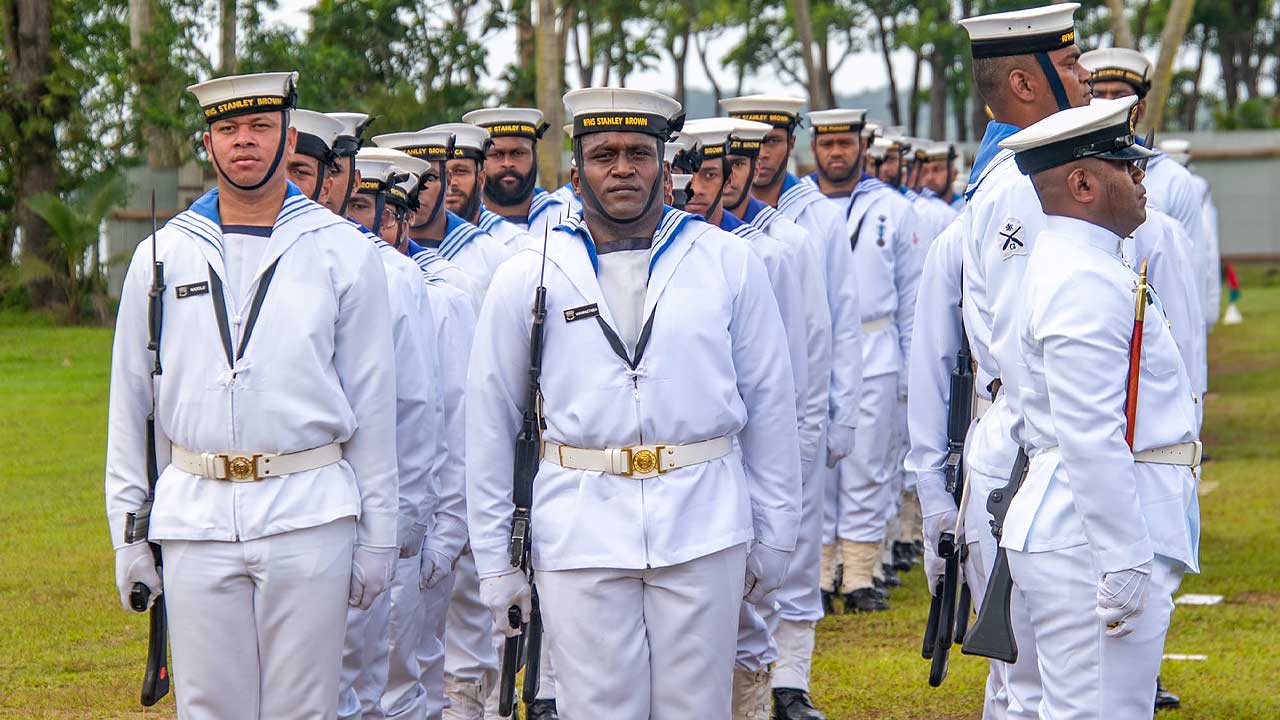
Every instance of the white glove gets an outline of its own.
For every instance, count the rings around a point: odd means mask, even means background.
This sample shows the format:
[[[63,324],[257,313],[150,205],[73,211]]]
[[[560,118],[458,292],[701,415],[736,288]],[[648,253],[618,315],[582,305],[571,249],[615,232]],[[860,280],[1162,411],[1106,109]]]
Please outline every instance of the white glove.
[[[1107,637],[1122,638],[1131,633],[1133,629],[1128,621],[1136,619],[1143,611],[1149,590],[1152,563],[1149,561],[1137,567],[1104,574],[1098,584],[1096,613],[1105,625]]]
[[[933,543],[925,542],[923,566],[926,578],[927,586],[930,595],[934,595],[937,589],[938,584],[944,573],[945,569],[945,560],[936,554],[935,547],[936,541]]]
[[[834,468],[839,461],[847,456],[852,452],[854,444],[854,428],[832,422],[828,429],[827,442],[827,468]]]
[[[506,636],[512,637],[520,634],[521,630],[510,626],[509,617],[509,609],[514,606],[520,609],[522,625],[529,622],[531,611],[531,590],[527,578],[523,572],[514,569],[506,574],[480,580],[480,595],[482,603],[489,608],[495,624]]]
[[[140,582],[151,591],[148,608],[163,591],[162,580],[156,570],[155,561],[148,542],[141,541],[117,549],[115,553],[115,571],[116,583],[124,610],[133,611],[129,599],[134,584]]]
[[[746,571],[744,581],[744,599],[754,604],[763,604],[771,594],[781,587],[791,558],[791,553],[770,547],[757,541],[752,548],[746,560]]]
[[[945,560],[938,555],[938,542],[942,532],[954,533],[958,516],[958,510],[950,509],[935,513],[923,519],[923,537],[925,549],[924,569],[928,584],[928,588],[931,595],[935,590],[937,582],[944,572]]]
[[[450,574],[453,570],[453,559],[443,553],[428,546],[423,546],[421,553],[421,560],[420,564],[421,570],[420,589],[424,590],[434,587]]]
[[[422,549],[427,526],[421,523],[416,523],[399,533],[400,537],[398,538],[399,554],[399,559],[406,559],[416,556]]]
[[[379,548],[357,545],[354,550],[349,593],[349,605],[365,611],[372,605],[375,598],[389,587],[394,574],[397,552],[397,548]]]

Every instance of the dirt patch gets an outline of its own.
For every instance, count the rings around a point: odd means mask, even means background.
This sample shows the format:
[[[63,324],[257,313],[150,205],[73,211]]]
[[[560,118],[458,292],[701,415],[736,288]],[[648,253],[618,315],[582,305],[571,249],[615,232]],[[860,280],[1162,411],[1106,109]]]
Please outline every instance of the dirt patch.
[[[1224,601],[1229,604],[1239,604],[1269,607],[1280,607],[1280,592],[1249,591],[1233,594]]]

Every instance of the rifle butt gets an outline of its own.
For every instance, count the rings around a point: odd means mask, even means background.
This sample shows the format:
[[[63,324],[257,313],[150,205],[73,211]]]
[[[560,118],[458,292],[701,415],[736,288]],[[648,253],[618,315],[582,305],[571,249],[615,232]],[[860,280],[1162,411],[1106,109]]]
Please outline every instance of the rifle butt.
[[[995,565],[984,596],[984,600],[977,618],[967,632],[962,649],[963,654],[981,656],[1013,663],[1017,661],[1018,650],[1011,623],[1011,606],[1012,580],[1005,548],[999,548]]]
[[[149,707],[154,705],[170,691],[170,677],[167,659],[167,622],[164,595],[157,597],[150,610],[148,651],[147,662],[141,693],[141,705]]]
[[[540,666],[542,635],[543,631],[536,591],[534,589],[531,615],[527,630],[527,636],[525,644],[525,671],[523,682],[522,700],[526,705],[530,705],[536,700],[540,679]]]
[[[498,713],[502,717],[511,717],[514,709],[516,678],[519,668],[522,634],[505,638],[500,680]]]
[[[970,616],[972,609],[972,600],[970,586],[965,582],[961,588],[956,611],[954,637],[954,643],[963,644],[967,633]]]
[[[938,631],[943,589],[943,583],[940,578],[935,587],[931,602],[922,645],[921,655],[923,659],[932,659]]]

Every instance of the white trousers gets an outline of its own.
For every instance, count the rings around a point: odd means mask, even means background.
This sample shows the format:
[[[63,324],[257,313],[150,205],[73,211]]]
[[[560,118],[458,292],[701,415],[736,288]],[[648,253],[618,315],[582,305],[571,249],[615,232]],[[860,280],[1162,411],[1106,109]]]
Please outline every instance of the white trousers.
[[[165,590],[178,715],[181,720],[250,720],[284,718],[327,720],[335,716],[354,537],[354,519],[349,517],[314,527],[242,542],[163,540]]]
[[[389,619],[391,603],[389,593],[382,593],[367,610],[349,607],[344,641],[337,717],[341,720],[380,720],[383,716],[380,700],[387,685],[389,658]]]
[[[814,462],[802,464],[802,512],[797,541],[782,587],[774,594],[783,621],[817,621],[823,616],[819,586],[822,543],[825,479],[825,457],[821,457]],[[820,454],[825,455],[825,433],[820,447],[824,448]]]
[[[389,719],[422,720],[428,717],[428,695],[422,681],[422,666],[418,653],[427,620],[420,583],[421,571],[421,557],[415,556],[397,560],[396,573],[390,589],[390,604],[388,624],[389,656],[385,689],[380,698],[381,714]],[[443,689],[441,680],[441,698]]]
[[[1008,551],[1014,586],[1029,612],[1038,653],[1043,692],[1038,715],[1043,720],[1101,720],[1151,718],[1157,678],[1173,605],[1173,596],[1181,582],[1183,565],[1158,555],[1154,558],[1148,596],[1141,614],[1130,621],[1134,632],[1122,638],[1106,637],[1104,625],[1095,613],[1097,585],[1100,577],[1087,544],[1061,550],[1035,553]]]
[[[423,619],[417,653],[417,657],[421,673],[421,681],[425,694],[425,715],[428,720],[441,720],[445,704],[445,656],[446,618],[456,574],[452,573],[433,587],[421,591],[420,598]]]
[[[1038,659],[1031,622],[1024,600],[1015,589],[1010,598],[1011,623],[1019,651],[1018,663],[1012,664],[991,659],[984,705],[983,720],[1032,720],[1037,717],[1042,693]],[[991,515],[986,509],[986,500],[991,490],[1004,485],[1008,479],[1000,479],[969,469],[966,479],[970,492],[964,524],[968,555],[966,566],[966,579],[970,586],[975,611],[980,610],[989,576],[994,566],[998,545],[990,530]]]
[[[747,546],[738,545],[676,566],[643,570],[589,569],[538,572],[537,576],[544,622],[555,638],[552,655],[558,667],[557,706],[563,720],[639,720],[687,718],[729,720],[731,713],[732,676]]]
[[[823,542],[830,545],[840,539],[856,542],[882,542],[890,508],[899,489],[890,481],[894,479],[892,464],[895,417],[897,410],[897,373],[890,373],[863,379],[858,421],[852,453],[838,463],[836,469],[827,471],[824,517]]]

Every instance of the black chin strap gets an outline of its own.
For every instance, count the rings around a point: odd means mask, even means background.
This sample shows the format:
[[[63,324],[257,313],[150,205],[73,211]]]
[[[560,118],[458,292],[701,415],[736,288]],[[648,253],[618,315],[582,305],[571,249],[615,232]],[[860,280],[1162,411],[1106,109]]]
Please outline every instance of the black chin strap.
[[[478,178],[479,174],[482,170],[482,161],[475,161],[477,181],[467,199],[462,216],[469,222],[474,224],[478,224],[478,217],[481,204],[481,195],[483,191],[483,183],[478,183]]]
[[[756,170],[757,158],[754,156],[748,156],[750,164],[747,179],[737,200],[731,205],[726,203],[725,208],[736,215],[738,210],[745,204],[750,195],[751,182]]]
[[[581,185],[584,202],[589,202],[595,211],[615,225],[625,225],[636,222],[649,212],[654,202],[662,191],[664,180],[663,175],[660,171],[656,177],[645,205],[638,214],[630,218],[618,218],[606,211],[584,176]],[[573,145],[575,161],[580,172],[584,167],[581,138],[575,138]],[[663,139],[654,137],[657,148],[657,158],[661,158],[663,154]]]
[[[317,158],[317,179],[315,188],[309,198],[313,201],[319,202],[319,198],[322,192],[326,173],[327,161]]]
[[[219,173],[226,181],[239,190],[247,192],[261,188],[274,176],[283,158],[284,149],[287,141],[287,133],[289,128],[288,111],[281,111],[281,128],[278,146],[272,163],[268,170],[259,182],[251,185],[242,185],[231,179],[221,167],[220,162],[210,146],[210,155]]]
[[[415,230],[421,230],[433,223],[443,206],[444,198],[446,191],[444,184],[445,173],[444,173],[445,161],[440,161],[441,169],[441,173],[439,182],[441,183],[437,197],[430,214],[426,220],[411,227]]]
[[[350,158],[350,164],[348,172],[347,190],[337,214],[341,217],[346,217],[349,200],[355,190],[354,185],[355,169],[355,158],[353,154]]]
[[[370,229],[373,235],[378,236],[381,224],[381,220],[386,204],[386,200],[384,192],[380,191],[375,195],[375,209],[373,221],[373,227]]]

